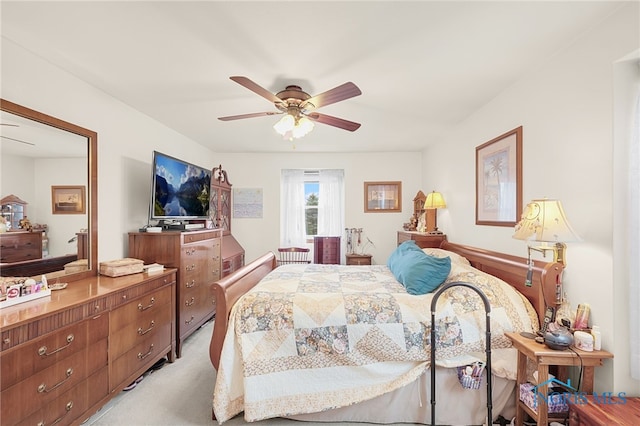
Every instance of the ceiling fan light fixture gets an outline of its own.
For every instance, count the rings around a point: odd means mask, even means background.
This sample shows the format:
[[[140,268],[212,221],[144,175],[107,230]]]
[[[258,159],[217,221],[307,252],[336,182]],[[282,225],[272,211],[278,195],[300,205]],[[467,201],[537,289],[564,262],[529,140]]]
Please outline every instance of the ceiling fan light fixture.
[[[292,131],[295,125],[295,118],[289,114],[285,114],[273,127],[280,135],[284,135],[288,132]]]
[[[313,130],[314,126],[314,123],[306,117],[296,117],[290,114],[286,114],[273,126],[277,133],[283,136],[284,139],[292,140],[294,138],[298,139],[304,136]]]

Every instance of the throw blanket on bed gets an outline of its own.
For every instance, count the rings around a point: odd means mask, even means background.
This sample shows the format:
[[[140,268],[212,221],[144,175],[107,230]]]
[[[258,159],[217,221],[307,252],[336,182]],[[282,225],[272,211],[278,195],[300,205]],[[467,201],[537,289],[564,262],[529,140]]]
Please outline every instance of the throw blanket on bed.
[[[240,299],[233,308],[217,374],[213,403],[216,416],[220,424],[243,411],[247,421],[318,411],[349,405],[392,391],[409,383],[425,372],[430,364],[430,306],[433,294],[419,296],[409,295],[385,265],[357,266],[308,264],[280,266],[267,275],[258,285]],[[475,292],[464,287],[455,287],[439,296],[436,312],[437,341],[436,364],[450,367],[469,364],[470,354],[483,353],[485,343],[485,307]],[[537,318],[534,310],[527,300],[506,283],[469,266],[455,264],[447,281],[462,281],[474,284],[486,294],[492,305],[492,349],[512,346],[504,331],[532,331]]]

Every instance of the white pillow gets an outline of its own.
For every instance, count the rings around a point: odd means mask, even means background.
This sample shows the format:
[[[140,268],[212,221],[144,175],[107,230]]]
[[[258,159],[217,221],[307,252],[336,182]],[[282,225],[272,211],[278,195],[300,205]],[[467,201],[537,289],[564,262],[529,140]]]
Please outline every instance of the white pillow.
[[[470,266],[470,262],[464,257],[456,253],[449,251],[437,248],[424,248],[423,251],[427,254],[439,258],[450,257],[452,264],[459,264],[463,265]]]

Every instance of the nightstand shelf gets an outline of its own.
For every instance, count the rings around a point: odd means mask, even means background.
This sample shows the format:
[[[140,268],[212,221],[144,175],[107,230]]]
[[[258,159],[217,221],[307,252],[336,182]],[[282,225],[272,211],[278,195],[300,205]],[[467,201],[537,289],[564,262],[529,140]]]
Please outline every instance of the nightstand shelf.
[[[519,389],[520,384],[527,382],[527,359],[533,361],[537,367],[539,388],[538,392],[545,396],[547,392],[547,384],[541,385],[549,380],[549,366],[558,366],[558,380],[566,383],[567,375],[567,366],[582,366],[583,372],[580,391],[589,394],[593,394],[594,374],[595,367],[602,365],[604,359],[613,358],[613,354],[603,350],[588,352],[575,349],[576,353],[571,350],[554,350],[534,340],[522,336],[518,333],[505,333],[518,351],[516,391],[516,425],[523,425],[525,412],[535,420],[537,424],[547,426],[549,419],[557,419],[559,415],[547,414],[546,403],[544,408],[536,412],[527,406],[524,402],[520,400]],[[567,417],[562,415],[561,420]]]
[[[368,254],[347,254],[345,255],[346,259],[346,265],[371,265],[372,263],[372,255]]]

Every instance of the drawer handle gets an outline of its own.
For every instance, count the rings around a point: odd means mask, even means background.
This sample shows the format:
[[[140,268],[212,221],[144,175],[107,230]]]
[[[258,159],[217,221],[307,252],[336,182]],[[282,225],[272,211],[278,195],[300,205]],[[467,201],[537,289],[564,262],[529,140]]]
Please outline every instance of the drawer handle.
[[[138,353],[137,358],[138,356],[138,359],[142,360],[149,356],[153,351],[154,344],[151,344],[149,350],[146,354]]]
[[[188,281],[185,286],[187,287],[185,288],[191,288],[195,286],[196,284],[195,279],[194,279],[189,283]]]
[[[194,321],[195,317],[192,315],[190,319],[191,320],[185,320],[185,324],[189,325],[190,324]]]
[[[150,304],[146,306],[143,306],[140,302],[138,305],[138,309],[139,311],[143,311],[148,309],[154,306],[155,299],[153,296],[150,301]]]
[[[144,335],[146,334],[153,329],[155,325],[155,321],[152,320],[148,329],[144,330],[140,327],[137,331],[138,335]]]
[[[54,354],[60,351],[65,349],[70,346],[74,339],[74,335],[73,334],[69,334],[66,339],[67,343],[67,344],[51,352],[47,352],[47,347],[43,346],[38,349],[38,354],[41,356],[49,356]]]
[[[38,393],[47,393],[52,391],[64,384],[66,381],[70,379],[73,373],[73,369],[69,367],[66,371],[66,377],[61,381],[52,387],[47,389],[47,385],[43,383],[39,385],[37,389]]]
[[[196,266],[197,265],[194,264],[186,266],[186,268],[185,268],[187,272],[190,272],[196,269]]]
[[[195,300],[195,298],[193,297],[189,300],[185,301],[185,306],[192,306],[194,304]]]
[[[186,253],[188,255],[193,255],[196,251],[196,249],[194,248],[187,250]]]
[[[51,426],[55,425],[61,421],[71,410],[73,407],[73,401],[69,401],[66,405],[65,408],[66,412],[52,423],[51,422]],[[40,421],[37,426],[46,426],[46,424],[44,421]]]

